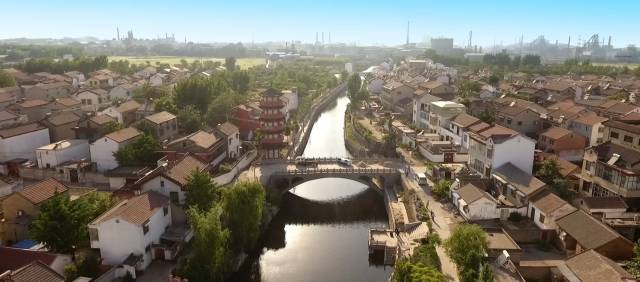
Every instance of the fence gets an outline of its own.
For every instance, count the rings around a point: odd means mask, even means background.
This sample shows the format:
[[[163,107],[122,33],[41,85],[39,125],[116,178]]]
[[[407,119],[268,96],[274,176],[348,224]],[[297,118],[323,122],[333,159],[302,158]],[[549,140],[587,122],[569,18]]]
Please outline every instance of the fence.
[[[384,168],[322,168],[318,169],[308,169],[302,170],[294,169],[290,169],[283,171],[275,173],[278,175],[303,175],[326,174],[396,174],[400,172],[396,169]]]
[[[239,160],[235,162],[233,168],[228,172],[215,177],[213,179],[214,182],[219,185],[225,185],[231,183],[238,174],[243,170],[250,165],[253,160],[257,157],[257,150],[251,150],[242,156]]]

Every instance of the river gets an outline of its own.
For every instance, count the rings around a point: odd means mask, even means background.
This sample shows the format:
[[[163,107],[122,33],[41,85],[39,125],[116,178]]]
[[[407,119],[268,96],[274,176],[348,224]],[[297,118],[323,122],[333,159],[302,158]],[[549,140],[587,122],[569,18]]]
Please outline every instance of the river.
[[[280,212],[273,220],[260,241],[260,247],[248,257],[241,269],[232,277],[233,281],[387,281],[393,268],[378,263],[382,259],[369,256],[367,243],[368,229],[373,228],[384,228],[388,226],[387,217],[382,196],[377,192],[358,182],[344,179],[328,178],[302,183],[290,191],[283,199]],[[312,129],[309,140],[303,155],[313,157],[349,157],[343,138],[344,113],[349,102],[347,96],[340,96],[335,103],[321,114]]]

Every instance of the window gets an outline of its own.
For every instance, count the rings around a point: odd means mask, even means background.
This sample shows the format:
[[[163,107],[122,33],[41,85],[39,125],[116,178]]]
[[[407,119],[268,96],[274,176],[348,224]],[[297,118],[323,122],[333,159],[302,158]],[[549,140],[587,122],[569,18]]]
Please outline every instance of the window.
[[[90,240],[93,241],[99,241],[99,237],[97,228],[89,228],[89,232]]]
[[[507,124],[511,125],[510,124],[512,123],[512,119],[511,118],[507,118]]]
[[[160,181],[160,185],[163,189],[165,187],[165,183],[164,180],[162,180]]]
[[[624,135],[623,140],[624,138],[624,142],[631,143],[633,143],[633,138],[632,136]]]
[[[143,234],[147,234],[149,230],[148,222],[147,224],[146,222],[143,226]]]
[[[616,132],[612,132],[614,131],[610,132],[610,138],[616,139],[619,138],[619,134]]]
[[[145,252],[150,252],[151,250],[151,245],[150,244],[145,247]]]
[[[179,203],[179,197],[178,192],[170,192],[170,198],[171,202],[175,204]]]
[[[539,216],[539,222],[543,224],[544,224],[545,218],[545,216],[544,215],[540,213]]]
[[[168,206],[164,206],[166,207],[163,207],[163,213],[165,217],[168,213],[168,208],[169,210]]]
[[[518,126],[522,126],[522,121],[518,121],[517,124]]]

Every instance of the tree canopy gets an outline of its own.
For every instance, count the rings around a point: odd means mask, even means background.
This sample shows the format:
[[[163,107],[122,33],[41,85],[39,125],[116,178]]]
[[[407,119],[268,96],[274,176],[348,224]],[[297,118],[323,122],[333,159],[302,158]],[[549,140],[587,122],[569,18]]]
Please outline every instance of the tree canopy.
[[[225,224],[231,231],[232,237],[231,239],[234,250],[239,251],[247,250],[253,247],[257,240],[259,235],[259,229],[262,218],[263,208],[266,196],[264,189],[260,183],[256,182],[247,182],[243,183],[238,183],[229,189],[225,190],[222,206],[224,211],[223,215]]]
[[[483,262],[483,258],[488,248],[488,242],[486,234],[478,225],[466,224],[461,224],[454,228],[449,239],[444,242],[444,246],[447,253],[452,260],[458,267],[458,272],[462,282],[468,282],[477,281],[480,276],[480,272]],[[488,274],[482,273],[486,276]]]
[[[187,177],[186,191],[187,189],[185,202],[188,207],[196,209],[200,211],[206,211],[211,209],[220,199],[220,188],[206,171],[201,171],[195,170]]]
[[[0,69],[0,88],[7,87],[15,86],[16,84],[14,77],[5,71]]]
[[[114,156],[117,162],[120,166],[145,165],[154,165],[160,157],[160,155],[157,151],[161,148],[158,141],[150,135],[144,134],[144,135],[125,147],[120,149],[116,152],[114,152]]]

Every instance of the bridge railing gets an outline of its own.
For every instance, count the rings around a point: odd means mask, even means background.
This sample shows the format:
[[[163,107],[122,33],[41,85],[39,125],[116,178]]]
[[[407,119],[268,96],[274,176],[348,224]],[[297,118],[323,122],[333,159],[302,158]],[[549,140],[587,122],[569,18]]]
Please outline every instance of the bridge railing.
[[[398,169],[384,168],[319,168],[317,169],[304,169],[306,170],[292,169],[282,170],[275,173],[277,175],[286,175],[290,176],[301,175],[330,174],[392,174],[399,173]]]
[[[369,163],[399,162],[403,162],[403,160],[399,158],[358,158],[354,159],[350,159],[352,163],[356,164],[360,162]],[[334,157],[304,157],[303,160],[307,161],[319,163],[336,163],[342,158]],[[297,159],[274,159],[272,160],[261,160],[259,164],[295,164]]]

